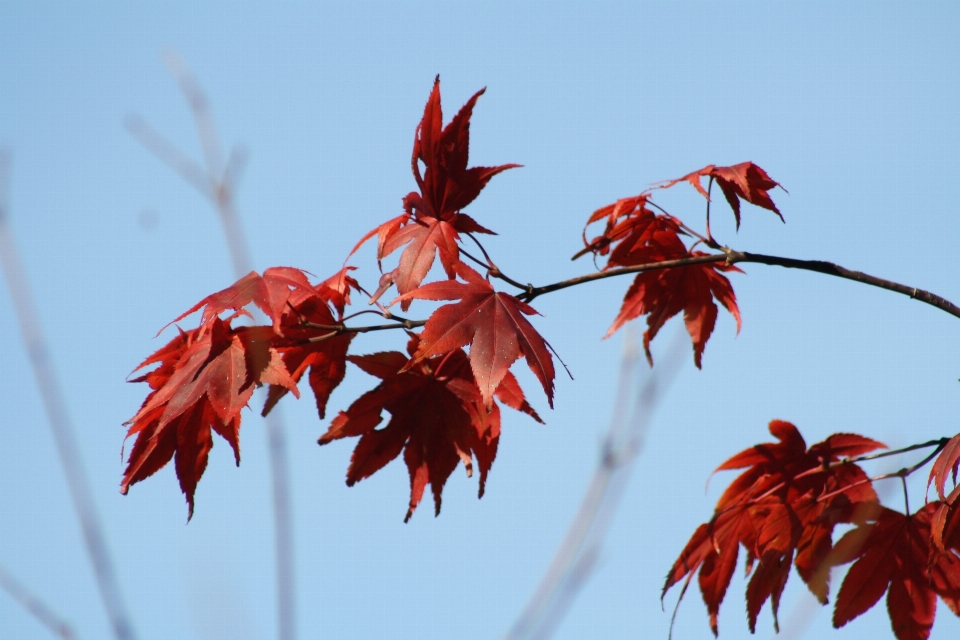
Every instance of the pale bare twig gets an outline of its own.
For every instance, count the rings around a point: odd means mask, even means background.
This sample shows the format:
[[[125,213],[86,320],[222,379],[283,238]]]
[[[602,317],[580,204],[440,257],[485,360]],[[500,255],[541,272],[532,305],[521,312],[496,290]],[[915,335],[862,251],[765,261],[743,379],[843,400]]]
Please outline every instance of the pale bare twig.
[[[604,439],[600,460],[586,493],[561,545],[527,605],[504,640],[546,639],[552,635],[594,567],[604,539],[618,507],[635,461],[640,453],[655,410],[676,374],[683,359],[685,332],[679,330],[662,365],[653,370],[643,368],[647,377],[634,397],[635,406],[629,418],[628,413],[639,358],[635,335],[629,332],[625,340],[616,401],[610,427]]]
[[[181,90],[192,112],[205,161],[205,167],[186,156],[138,116],[129,116],[126,125],[131,134],[159,159],[179,174],[183,179],[211,201],[219,215],[236,277],[241,278],[252,270],[252,262],[246,238],[234,205],[234,189],[246,161],[246,154],[241,147],[233,148],[224,166],[216,126],[204,91],[178,51],[164,51],[163,62]],[[295,640],[296,634],[292,513],[291,508],[289,475],[284,426],[280,412],[275,408],[266,417],[269,456],[271,461],[277,573],[278,632],[280,640]]]
[[[21,335],[38,387],[86,546],[92,564],[102,600],[116,637],[120,640],[133,640],[136,636],[126,609],[83,462],[66,407],[62,392],[34,304],[15,240],[7,221],[6,180],[9,159],[6,151],[0,148],[0,265],[5,275],[14,309],[20,326]]]
[[[0,566],[0,587],[19,603],[43,625],[56,635],[64,640],[75,640],[77,637],[71,626],[55,613],[38,597],[31,593],[2,566]]]

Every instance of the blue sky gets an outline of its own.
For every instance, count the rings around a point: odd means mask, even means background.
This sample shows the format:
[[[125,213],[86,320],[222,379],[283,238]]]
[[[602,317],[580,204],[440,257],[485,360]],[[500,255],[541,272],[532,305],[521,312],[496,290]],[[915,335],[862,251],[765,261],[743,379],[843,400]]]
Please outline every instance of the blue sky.
[[[500,234],[486,245],[505,272],[538,285],[589,271],[588,262],[572,262],[584,220],[598,207],[708,164],[758,163],[790,191],[773,194],[787,221],[748,205],[739,234],[722,206],[713,233],[735,249],[830,261],[960,300],[955,261],[960,232],[952,179],[960,173],[960,8],[954,3],[546,3],[486,1],[482,3],[36,3],[0,1],[0,142],[12,151],[9,200],[11,218],[128,603],[141,639],[253,640],[275,637],[272,523],[265,431],[254,410],[245,414],[239,470],[223,441],[216,442],[191,521],[170,467],[120,496],[122,425],[139,407],[145,389],[123,382],[134,366],[163,343],[156,330],[206,295],[234,281],[220,226],[206,201],[130,136],[122,122],[137,113],[194,158],[201,155],[190,113],[161,61],[161,51],[175,47],[204,84],[225,148],[241,143],[250,156],[236,200],[257,268],[292,265],[324,277],[336,270],[361,234],[400,212],[400,198],[415,187],[409,168],[410,143],[435,74],[440,73],[447,117],[479,88],[489,87],[474,112],[471,163],[525,165],[496,177],[467,212]],[[540,328],[576,377],[558,379],[556,409],[550,412],[528,372],[519,377],[547,425],[510,412],[483,500],[459,469],[447,486],[439,519],[424,507],[404,526],[408,478],[400,461],[350,489],[343,482],[352,444],[315,445],[323,430],[310,400],[283,402],[293,483],[299,627],[301,638],[497,638],[507,631],[550,560],[587,485],[612,408],[622,336],[602,341],[628,282],[610,280],[537,299]],[[696,526],[708,518],[726,478],[703,488],[710,471],[731,454],[769,437],[765,425],[774,418],[793,421],[811,443],[837,431],[864,433],[896,447],[958,432],[960,328],[955,318],[895,294],[813,274],[750,265],[733,279],[744,320],[742,333],[723,315],[698,372],[688,360],[661,406],[594,574],[555,637],[665,638],[676,590],[660,608],[662,578]],[[5,287],[0,303],[0,562],[91,640],[110,633]],[[830,611],[811,609],[795,574],[784,597],[781,621],[798,620],[782,637],[885,637],[890,630],[883,604],[839,632],[830,629]],[[27,639],[51,637],[6,594],[0,592],[0,636]],[[747,637],[739,575],[720,610],[721,639]],[[691,590],[679,612],[674,638],[699,638],[708,633],[700,597]],[[692,225],[702,220],[702,199],[679,190],[659,201]],[[330,403],[340,410],[375,382],[354,368]],[[960,622],[942,605],[932,638],[956,638]],[[382,335],[354,342],[362,354],[398,346]],[[356,258],[364,284],[377,279],[370,248]],[[757,633],[773,634],[769,610],[764,608]],[[673,320],[655,346],[662,354],[678,321]],[[911,504],[922,502],[922,478],[917,474]],[[903,497],[891,485],[887,502],[900,508]]]

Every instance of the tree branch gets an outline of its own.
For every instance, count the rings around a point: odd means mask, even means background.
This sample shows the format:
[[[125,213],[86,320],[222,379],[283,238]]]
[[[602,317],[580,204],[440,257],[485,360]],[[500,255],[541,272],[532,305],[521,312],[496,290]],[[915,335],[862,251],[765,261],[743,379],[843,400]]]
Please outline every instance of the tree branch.
[[[830,262],[815,260],[801,260],[725,249],[725,253],[668,260],[608,270],[573,278],[548,285],[530,288],[517,297],[525,302],[529,302],[541,295],[566,288],[606,278],[654,270],[720,262],[724,262],[729,265],[740,263],[757,263],[816,272],[858,282],[899,293],[933,306],[954,316],[960,318],[960,307],[936,294],[857,271],[851,270]]]

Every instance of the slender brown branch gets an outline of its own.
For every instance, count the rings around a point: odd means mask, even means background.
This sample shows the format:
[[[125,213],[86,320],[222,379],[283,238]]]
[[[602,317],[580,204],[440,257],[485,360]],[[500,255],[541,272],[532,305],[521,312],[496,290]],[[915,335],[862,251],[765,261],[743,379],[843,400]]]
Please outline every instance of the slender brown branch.
[[[580,276],[555,283],[538,287],[532,287],[517,297],[525,302],[529,302],[542,295],[570,287],[611,277],[654,270],[717,262],[723,262],[728,259],[727,255],[721,254],[700,256],[670,260],[608,270]]]
[[[912,287],[845,268],[830,262],[814,260],[801,260],[743,252],[730,251],[730,264],[740,262],[757,263],[806,270],[851,280],[902,294],[940,309],[956,317],[960,317],[960,308],[951,302],[935,294],[918,288]]]
[[[933,306],[954,316],[960,318],[960,307],[940,296],[918,288],[905,285],[857,271],[851,270],[830,262],[815,260],[803,260],[725,249],[725,253],[662,261],[603,271],[573,278],[548,285],[530,288],[526,293],[521,294],[517,297],[528,302],[541,295],[573,286],[611,277],[654,270],[717,262],[724,262],[729,265],[740,263],[756,263],[798,269],[820,273],[858,282],[899,293]]]
[[[409,330],[426,325],[426,320],[420,320],[414,321],[408,320],[404,320],[392,324],[351,327],[342,324],[324,325],[308,322],[301,323],[303,327],[311,329],[322,330],[330,332],[330,333],[308,339],[307,342],[320,342],[347,333],[365,333],[377,331],[400,329],[405,329]]]

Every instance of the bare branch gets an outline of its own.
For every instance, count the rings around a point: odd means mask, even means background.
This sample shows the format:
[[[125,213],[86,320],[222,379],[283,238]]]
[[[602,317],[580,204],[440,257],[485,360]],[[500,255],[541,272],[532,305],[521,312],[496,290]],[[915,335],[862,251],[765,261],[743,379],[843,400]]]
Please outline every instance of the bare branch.
[[[0,587],[8,593],[12,598],[18,602],[44,626],[56,635],[64,640],[73,640],[77,637],[71,626],[55,613],[39,598],[31,593],[2,566],[0,566]]]
[[[660,261],[628,267],[611,269],[573,278],[548,285],[530,288],[526,293],[519,294],[518,298],[528,302],[541,295],[573,286],[607,278],[655,270],[718,262],[724,262],[729,265],[740,263],[756,263],[811,271],[854,281],[903,294],[940,309],[956,317],[960,317],[960,308],[951,302],[931,292],[842,267],[830,262],[814,260],[803,260],[737,251],[725,248],[724,253]]]
[[[20,326],[22,340],[34,374],[77,516],[80,523],[88,555],[91,560],[102,600],[117,640],[133,640],[136,636],[127,612],[91,489],[69,417],[61,389],[34,304],[27,279],[12,232],[8,225],[6,203],[6,179],[9,160],[5,150],[0,149],[0,265],[6,278],[12,303]]]
[[[640,453],[655,410],[683,361],[685,339],[681,330],[673,341],[664,365],[654,370],[638,367],[639,357],[635,335],[628,334],[625,340],[616,401],[610,427],[605,437],[598,466],[577,512],[558,551],[524,610],[504,640],[546,639],[551,636],[588,577],[596,561],[603,541],[618,507],[634,463]],[[627,412],[635,382],[634,377],[638,368],[646,372],[647,378],[635,395],[632,416],[628,417]]]
[[[206,169],[181,152],[136,115],[127,119],[127,128],[148,150],[173,169],[212,203],[219,216],[236,278],[241,278],[253,269],[247,241],[234,206],[234,189],[246,164],[247,154],[243,147],[235,147],[230,153],[225,166],[222,159],[219,138],[206,94],[180,54],[174,50],[167,50],[163,56],[164,63],[183,93],[191,110],[205,159]],[[282,415],[275,409],[265,417],[272,475],[275,535],[275,554],[277,566],[277,596],[279,640],[294,640],[296,636],[293,541],[289,475]]]

